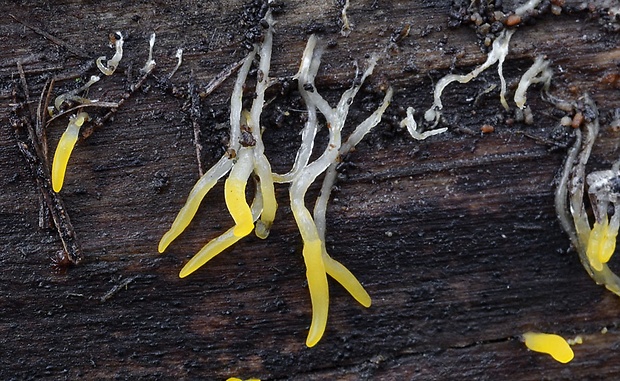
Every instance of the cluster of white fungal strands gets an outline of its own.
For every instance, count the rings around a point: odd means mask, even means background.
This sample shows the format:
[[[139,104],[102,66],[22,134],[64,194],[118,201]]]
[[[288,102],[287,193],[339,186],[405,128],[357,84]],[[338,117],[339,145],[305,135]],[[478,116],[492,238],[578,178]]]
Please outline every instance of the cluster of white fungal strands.
[[[620,224],[620,207],[619,203],[620,193],[620,162],[615,163],[611,170],[596,171],[585,176],[585,168],[600,127],[598,111],[594,102],[589,96],[584,96],[584,106],[589,110],[588,114],[592,116],[584,125],[581,130],[576,130],[576,142],[569,152],[556,192],[555,199],[556,212],[564,230],[568,235],[579,256],[584,267],[596,283],[604,286],[611,291],[620,296],[620,278],[609,268],[607,264],[615,250],[617,236]],[[585,182],[589,185],[588,191],[595,221],[591,227],[584,202],[584,192]],[[610,209],[614,211],[610,218],[608,215]]]
[[[336,176],[336,166],[342,156],[348,152],[379,122],[392,97],[392,88],[388,90],[379,109],[357,126],[346,142],[342,143],[341,134],[352,102],[367,76],[371,74],[377,60],[374,56],[359,80],[354,86],[344,92],[336,107],[332,108],[316,90],[314,80],[320,64],[321,50],[316,48],[317,40],[315,36],[311,36],[304,51],[299,71],[295,77],[298,81],[299,91],[307,107],[308,119],[301,134],[302,141],[291,171],[281,175],[272,173],[270,165],[264,153],[264,147],[261,137],[260,117],[264,106],[264,93],[270,83],[269,73],[273,34],[271,17],[268,13],[265,19],[269,27],[265,30],[263,41],[248,55],[239,71],[231,99],[230,128],[230,145],[225,155],[199,179],[169,230],[160,240],[159,251],[163,252],[170,244],[188,226],[195,214],[201,201],[217,181],[229,173],[225,183],[225,202],[236,225],[208,243],[181,269],[180,278],[190,274],[227,248],[254,231],[259,238],[267,238],[276,213],[277,206],[273,183],[288,183],[291,208],[304,244],[303,253],[307,270],[307,276],[313,310],[312,321],[306,344],[311,347],[321,339],[326,327],[329,303],[327,274],[341,283],[356,300],[367,307],[371,304],[369,295],[351,272],[344,266],[329,256],[325,247],[326,208]],[[259,56],[255,96],[250,112],[242,110],[242,90],[257,52]],[[325,117],[329,131],[329,140],[323,153],[314,161],[310,161],[319,124],[318,117],[319,112]],[[310,186],[322,173],[326,173],[320,195],[316,201],[313,215],[306,206],[304,199]],[[245,196],[246,185],[253,172],[258,180],[253,203],[249,205]],[[251,133],[250,143],[241,135]]]

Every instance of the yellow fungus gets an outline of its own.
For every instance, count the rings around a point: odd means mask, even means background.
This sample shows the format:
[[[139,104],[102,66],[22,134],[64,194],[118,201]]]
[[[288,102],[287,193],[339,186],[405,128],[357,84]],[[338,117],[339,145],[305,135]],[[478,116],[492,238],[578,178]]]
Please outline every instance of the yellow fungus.
[[[560,336],[555,334],[551,334],[532,332],[523,333],[523,338],[527,347],[531,350],[537,352],[549,354],[557,361],[563,363],[568,363],[574,358],[574,354],[570,346],[565,339]]]
[[[68,161],[79,135],[80,128],[89,118],[88,114],[84,112],[81,112],[76,115],[70,117],[70,121],[66,130],[62,135],[60,139],[56,150],[54,156],[52,167],[52,187],[55,192],[59,192],[62,188],[64,181]]]
[[[306,275],[311,298],[312,308],[312,320],[307,339],[305,344],[309,347],[316,345],[323,335],[326,327],[329,307],[329,292],[325,268],[322,256],[322,242],[317,239],[315,240],[304,240],[303,256],[307,271]]]
[[[278,207],[275,195],[274,182],[290,184],[289,191],[291,209],[303,241],[303,253],[312,308],[312,319],[306,341],[308,348],[316,345],[325,333],[329,308],[329,290],[327,276],[331,276],[347,290],[359,303],[366,307],[371,305],[370,296],[357,279],[344,265],[330,257],[325,247],[325,210],[336,176],[336,166],[342,156],[349,152],[379,122],[393,95],[393,90],[389,88],[380,107],[369,117],[356,127],[345,143],[341,145],[341,132],[345,124],[349,108],[367,76],[371,74],[379,57],[372,55],[366,70],[343,95],[334,109],[316,90],[314,82],[320,63],[321,49],[315,49],[317,39],[311,35],[304,52],[299,72],[296,76],[300,93],[308,109],[308,118],[302,133],[302,143],[298,151],[292,170],[284,175],[274,174],[264,151],[262,137],[261,116],[265,103],[265,91],[273,82],[269,76],[273,32],[270,12],[264,17],[269,26],[260,45],[256,45],[241,67],[234,87],[230,105],[230,144],[226,155],[198,181],[192,190],[185,205],[178,214],[169,231],[165,233],[159,244],[159,252],[163,251],[187,226],[195,214],[201,200],[216,182],[230,171],[225,183],[225,201],[235,225],[219,236],[207,243],[182,269],[179,275],[183,279],[255,229],[256,237],[267,238]],[[257,52],[259,56],[254,97],[250,111],[242,110],[243,87]],[[329,140],[323,153],[310,163],[319,121],[316,112],[321,112],[325,118],[329,132]],[[314,218],[305,204],[306,193],[314,181],[327,170],[320,195],[315,205]],[[251,174],[255,174],[256,189],[252,206],[247,203],[245,189]]]
[[[606,217],[601,225],[596,221],[589,236],[586,252],[592,266],[595,270],[600,271],[602,270],[602,264],[607,263],[615,251],[616,239],[618,231],[611,228]]]
[[[182,233],[189,224],[196,213],[201,202],[208,192],[217,182],[221,178],[232,168],[232,160],[226,157],[222,157],[218,162],[201,177],[191,190],[189,195],[185,204],[176,217],[170,229],[164,234],[159,243],[158,250],[161,254],[168,247],[170,243]]]
[[[252,153],[249,148],[241,148],[238,154],[236,163],[233,167],[229,176],[225,183],[225,199],[227,207],[232,217],[236,224],[233,231],[234,235],[238,237],[243,237],[249,234],[253,230],[254,226],[250,207],[247,203],[245,193],[246,184],[253,169],[253,162]]]
[[[515,90],[514,100],[515,104],[521,109],[525,108],[527,90],[530,85],[536,83],[544,83],[544,89],[547,90],[549,89],[552,73],[551,69],[549,69],[549,61],[545,60],[543,56],[538,56],[530,68],[525,72],[520,80],[516,92]]]

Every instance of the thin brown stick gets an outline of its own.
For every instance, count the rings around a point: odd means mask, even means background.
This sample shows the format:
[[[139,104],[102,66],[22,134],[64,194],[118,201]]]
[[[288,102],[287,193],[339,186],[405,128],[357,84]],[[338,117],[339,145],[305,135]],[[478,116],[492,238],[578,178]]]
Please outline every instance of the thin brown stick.
[[[223,83],[227,79],[239,69],[243,63],[245,59],[245,57],[237,62],[230,65],[225,68],[215,77],[208,83],[204,91],[199,95],[204,98],[209,95]]]
[[[9,13],[9,16],[19,23],[30,29],[36,33],[44,37],[49,40],[53,43],[57,45],[61,46],[68,50],[68,51],[81,58],[85,58],[87,59],[92,58],[88,55],[76,49],[72,46],[64,41],[37,27],[34,26],[19,19],[15,16]]]
[[[47,207],[51,215],[65,251],[70,261],[74,264],[78,263],[83,259],[80,245],[78,241],[72,224],[63,202],[59,195],[52,190],[49,169],[46,163],[35,128],[32,123],[32,114],[28,117],[22,117],[14,120],[13,125],[18,148],[26,160],[38,186],[40,195]],[[25,93],[24,97],[27,101],[30,97],[27,93],[28,88],[25,76],[20,64],[18,63],[18,68],[22,89]],[[27,132],[27,138],[23,137],[20,133],[25,128]],[[18,103],[16,97],[16,91],[14,91],[14,102]]]
[[[123,105],[134,93],[142,87],[144,83],[151,73],[150,71],[144,74],[138,81],[138,82],[131,86],[130,91],[127,93],[123,94],[122,98],[116,103],[116,107],[112,108],[102,117],[96,119],[91,125],[86,128],[83,128],[81,136],[82,136],[82,139],[86,139],[92,135],[96,129],[103,127],[104,123],[110,119]],[[92,103],[88,105],[94,105]]]
[[[65,110],[49,119],[46,124],[49,126],[54,120],[78,110],[85,108],[92,107],[110,108],[113,109],[119,107],[119,103],[116,102],[94,101],[93,102],[81,104],[72,108]]]

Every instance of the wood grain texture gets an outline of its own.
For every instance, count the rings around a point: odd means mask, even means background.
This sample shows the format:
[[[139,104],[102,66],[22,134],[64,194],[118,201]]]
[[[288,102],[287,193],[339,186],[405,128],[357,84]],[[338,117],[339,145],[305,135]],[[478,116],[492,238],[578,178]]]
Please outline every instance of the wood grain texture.
[[[168,228],[199,175],[188,92],[191,70],[198,89],[246,54],[241,44],[248,29],[241,16],[251,7],[243,1],[203,1],[104,2],[67,0],[0,5],[0,118],[0,209],[0,379],[225,379],[230,376],[303,380],[474,380],[594,380],[619,378],[620,299],[590,280],[556,220],[553,204],[554,178],[563,161],[570,134],[559,126],[559,114],[532,89],[527,95],[536,119],[533,125],[506,125],[497,90],[471,101],[499,78],[493,68],[468,85],[451,84],[443,97],[448,132],[417,143],[398,124],[409,105],[424,111],[432,102],[432,84],[452,69],[463,74],[486,59],[474,31],[466,25],[448,29],[450,6],[447,1],[352,1],[348,14],[354,26],[349,37],[340,37],[340,6],[332,1],[288,1],[278,14],[271,76],[286,79],[295,73],[308,33],[316,32],[328,43],[316,83],[319,91],[334,102],[354,78],[354,61],[385,48],[392,35],[410,24],[410,35],[394,46],[357,97],[350,114],[351,122],[363,120],[380,102],[386,83],[395,87],[396,95],[382,122],[347,159],[328,211],[327,242],[329,253],[356,274],[374,300],[369,310],[358,305],[333,281],[327,334],[314,349],[304,345],[311,314],[300,239],[290,212],[286,186],[276,187],[280,209],[269,239],[246,238],[186,279],[178,279],[179,268],[204,244],[230,226],[220,184],[206,197],[192,225],[160,256],[156,242]],[[47,78],[56,77],[55,94],[75,88],[75,78],[96,74],[91,60],[83,58],[9,17],[9,13],[91,57],[114,54],[107,44],[107,33],[119,30],[126,34],[125,54],[117,73],[92,87],[90,97],[117,102],[137,79],[146,59],[149,35],[156,30],[155,73],[104,125],[75,147],[61,195],[83,250],[83,262],[63,273],[52,270],[50,257],[63,248],[54,229],[39,229],[39,189],[15,141],[12,90],[20,85],[16,62],[22,63],[33,102],[37,102]],[[555,72],[553,93],[572,100],[589,91],[603,114],[601,133],[588,168],[608,168],[619,155],[619,133],[609,128],[612,112],[620,106],[617,80],[620,55],[618,32],[612,32],[604,16],[605,0],[581,10],[579,2],[568,1],[563,15],[544,14],[515,33],[504,71],[512,91],[537,54],[548,55]],[[291,164],[298,146],[304,106],[292,83],[273,87],[264,117],[266,151],[276,172],[284,172]],[[227,133],[228,105],[233,79],[199,102],[203,164],[207,169],[223,154]],[[584,337],[584,344],[574,347],[575,359],[566,366],[527,350],[517,337],[528,329]],[[58,119],[47,130],[51,153],[68,121]],[[185,49],[183,65],[168,84],[162,80],[174,66],[177,47]],[[496,132],[482,136],[480,126],[494,124]],[[514,9],[516,2],[504,2],[504,10]],[[318,195],[317,185],[310,190],[311,200]]]

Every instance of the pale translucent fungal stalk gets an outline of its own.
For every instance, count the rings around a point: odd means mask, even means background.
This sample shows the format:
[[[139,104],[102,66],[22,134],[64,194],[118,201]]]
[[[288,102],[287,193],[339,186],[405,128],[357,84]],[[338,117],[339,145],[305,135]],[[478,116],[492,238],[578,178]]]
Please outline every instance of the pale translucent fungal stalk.
[[[172,70],[168,76],[169,81],[174,75],[182,64],[183,50],[182,48],[178,48],[176,52],[175,56],[177,59],[177,63],[173,70]]]
[[[449,74],[441,78],[435,86],[434,95],[434,104],[425,113],[425,120],[429,122],[432,121],[439,122],[440,111],[443,107],[441,100],[442,93],[449,84],[456,81],[460,83],[467,83],[476,77],[485,70],[496,63],[498,63],[498,73],[501,82],[500,97],[500,101],[506,110],[508,110],[508,105],[505,99],[506,87],[506,83],[503,74],[503,63],[509,51],[509,43],[514,30],[505,30],[493,41],[492,49],[489,53],[487,59],[482,65],[465,75]]]
[[[89,115],[85,112],[81,112],[76,115],[70,117],[70,121],[66,130],[62,135],[58,143],[54,156],[51,175],[52,181],[52,187],[55,192],[60,192],[63,185],[68,161],[79,136],[80,127],[87,121],[90,120]]]
[[[548,90],[549,88],[552,72],[549,68],[549,61],[545,60],[543,56],[538,56],[533,64],[524,74],[521,79],[515,92],[514,99],[515,104],[521,109],[525,109],[526,97],[526,93],[529,86],[536,83],[544,83],[544,90]]]
[[[124,41],[123,36],[121,32],[117,32],[110,35],[110,40],[114,45],[116,51],[113,57],[104,65],[102,61],[106,59],[106,56],[101,56],[96,60],[96,64],[100,71],[105,75],[109,76],[113,74],[117,68],[122,58],[123,54],[123,45]]]
[[[522,16],[531,11],[543,1],[541,0],[528,0],[527,2],[515,9],[514,13],[517,15]]]
[[[81,103],[88,103],[93,101],[77,95],[88,90],[92,85],[100,80],[100,76],[95,76],[93,75],[86,84],[76,89],[70,91],[66,93],[60,95],[56,97],[54,103],[54,107],[58,110],[60,110],[62,105],[65,101],[75,101]]]
[[[248,123],[255,142],[253,149],[254,159],[254,170],[259,177],[260,187],[263,199],[263,210],[260,219],[257,223],[255,233],[259,238],[264,239],[268,236],[275,217],[277,206],[274,187],[274,183],[270,164],[264,153],[264,145],[262,141],[262,133],[260,123],[260,118],[264,105],[264,98],[266,89],[270,86],[269,73],[271,59],[273,35],[272,28],[273,21],[269,12],[265,18],[269,26],[264,33],[264,37],[259,51],[260,61],[256,89],[256,96],[253,102]]]
[[[412,107],[408,107],[407,112],[407,117],[400,122],[400,127],[406,127],[409,133],[414,139],[419,140],[424,140],[429,137],[435,135],[440,134],[448,130],[446,127],[431,130],[423,132],[419,132],[417,123],[413,115],[415,111]]]
[[[152,33],[149,40],[149,51],[148,58],[144,66],[141,70],[141,72],[145,73],[149,73],[153,70],[156,65],[156,63],[154,59],[153,58],[153,50],[156,37],[156,33]]]

